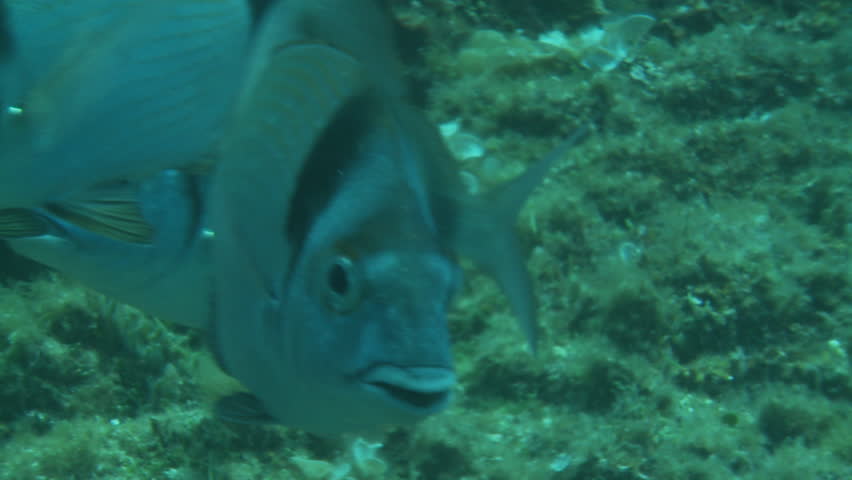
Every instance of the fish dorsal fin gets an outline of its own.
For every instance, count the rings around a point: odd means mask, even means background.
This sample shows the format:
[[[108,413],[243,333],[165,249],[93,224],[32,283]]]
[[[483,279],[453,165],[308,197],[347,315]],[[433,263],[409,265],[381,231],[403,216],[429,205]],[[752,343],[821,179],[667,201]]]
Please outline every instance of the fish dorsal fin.
[[[467,197],[458,218],[454,243],[459,253],[469,258],[497,281],[506,296],[532,351],[536,351],[538,332],[535,301],[530,277],[524,262],[514,226],[520,211],[528,197],[556,162],[585,137],[587,129],[581,128],[517,178],[498,187],[481,197]]]

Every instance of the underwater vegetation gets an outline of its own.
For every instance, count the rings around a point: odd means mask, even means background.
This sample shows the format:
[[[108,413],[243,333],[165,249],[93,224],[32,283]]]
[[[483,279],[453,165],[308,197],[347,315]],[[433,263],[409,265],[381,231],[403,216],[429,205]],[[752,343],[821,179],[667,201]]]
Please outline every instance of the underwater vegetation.
[[[354,479],[445,480],[852,479],[852,206],[852,89],[852,12],[845,1],[554,1],[393,0],[392,5],[412,96],[441,130],[462,165],[468,188],[483,191],[520,173],[585,121],[594,132],[556,167],[523,210],[520,227],[535,283],[543,332],[537,356],[529,355],[496,284],[472,268],[449,319],[459,384],[450,410],[411,428],[393,429],[370,438],[325,438],[285,428],[229,424],[213,418],[210,402],[228,381],[213,365],[201,334],[145,316],[6,251],[0,254],[0,479]],[[619,42],[617,25],[631,14],[655,19],[642,38]],[[602,65],[598,52],[620,49]]]

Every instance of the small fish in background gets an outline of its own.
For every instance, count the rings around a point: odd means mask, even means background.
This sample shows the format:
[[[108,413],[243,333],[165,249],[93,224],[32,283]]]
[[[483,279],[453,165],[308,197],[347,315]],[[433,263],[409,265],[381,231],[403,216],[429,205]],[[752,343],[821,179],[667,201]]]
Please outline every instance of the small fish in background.
[[[373,1],[281,1],[268,7],[260,25],[253,55],[258,56],[238,103],[232,129],[224,137],[210,192],[210,221],[213,232],[214,304],[209,329],[211,345],[221,366],[249,390],[223,398],[216,409],[222,418],[247,423],[277,422],[318,433],[372,431],[384,425],[413,423],[447,407],[455,380],[445,315],[462,280],[456,256],[467,256],[496,279],[504,291],[533,350],[537,339],[535,300],[513,226],[523,203],[557,159],[584,136],[582,130],[518,178],[481,197],[467,195],[453,160],[435,127],[405,102],[386,15]]]
[[[206,175],[189,173],[170,169],[137,181],[113,181],[91,188],[74,204],[47,204],[37,208],[0,210],[0,235],[14,251],[71,276],[85,285],[164,320],[203,329],[209,316],[209,237],[206,228],[205,200],[208,180]]]
[[[187,167],[212,150],[226,123],[242,80],[251,27],[251,11],[245,0],[5,0],[2,4],[2,28],[0,35],[0,92],[3,109],[0,113],[0,208],[37,207],[47,202],[73,201],[75,196],[98,184],[119,179],[146,178],[166,169]]]

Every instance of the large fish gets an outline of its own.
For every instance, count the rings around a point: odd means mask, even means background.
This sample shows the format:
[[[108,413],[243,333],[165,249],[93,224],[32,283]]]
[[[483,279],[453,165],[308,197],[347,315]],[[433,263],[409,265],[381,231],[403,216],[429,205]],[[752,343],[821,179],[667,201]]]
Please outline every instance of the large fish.
[[[244,81],[231,124],[215,153],[215,173],[162,169],[138,179],[112,179],[78,191],[74,200],[0,211],[0,234],[19,252],[61,270],[106,293],[169,320],[209,330],[210,344],[223,368],[241,382],[248,391],[222,398],[216,411],[226,419],[245,422],[276,422],[322,433],[370,431],[384,425],[412,423],[447,407],[455,381],[445,314],[462,280],[456,256],[469,257],[499,281],[532,348],[536,341],[535,301],[513,229],[518,210],[552,165],[578,138],[569,139],[515,180],[479,198],[467,194],[442,139],[422,115],[404,101],[386,18],[372,1],[308,0],[264,3]]]
[[[467,195],[447,149],[433,126],[403,100],[386,19],[373,1],[283,1],[269,8],[255,47],[265,61],[256,62],[237,107],[234,125],[223,143],[210,197],[215,288],[213,316],[210,326],[211,345],[222,367],[251,391],[223,398],[217,410],[225,419],[249,422],[274,421],[322,433],[370,430],[382,425],[414,422],[447,407],[455,381],[445,314],[462,279],[456,255],[468,256],[499,281],[532,348],[536,341],[535,304],[529,279],[513,229],[519,209],[553,163],[578,139],[573,137],[517,179],[480,198]]]
[[[0,11],[0,190],[0,208],[40,206],[46,202],[73,201],[78,194],[95,185],[121,178],[144,178],[169,168],[178,168],[203,161],[224,128],[242,80],[253,15],[246,0],[238,0],[5,0]]]
[[[0,211],[0,236],[16,252],[70,275],[90,287],[166,320],[203,329],[209,316],[210,279],[209,232],[206,228],[206,206],[207,176],[168,169],[141,180],[108,182],[89,189],[71,209],[66,205],[49,203],[37,208],[19,208]]]

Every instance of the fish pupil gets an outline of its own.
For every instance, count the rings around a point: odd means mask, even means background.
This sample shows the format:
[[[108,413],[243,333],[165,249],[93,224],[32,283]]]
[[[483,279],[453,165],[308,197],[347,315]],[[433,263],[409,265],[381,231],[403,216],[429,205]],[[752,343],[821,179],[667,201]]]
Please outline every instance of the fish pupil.
[[[322,298],[328,308],[340,314],[350,312],[357,307],[361,299],[362,292],[360,275],[356,266],[348,256],[335,256],[325,267],[322,279]]]
[[[345,296],[349,288],[349,281],[347,273],[345,269],[341,263],[337,262],[330,267],[328,274],[328,283],[330,288],[336,295]]]

